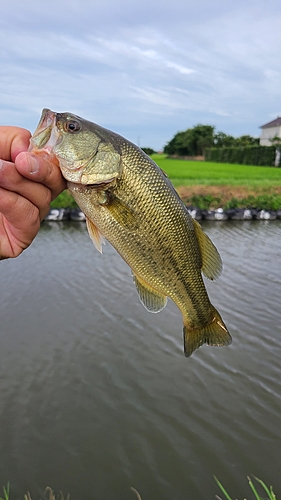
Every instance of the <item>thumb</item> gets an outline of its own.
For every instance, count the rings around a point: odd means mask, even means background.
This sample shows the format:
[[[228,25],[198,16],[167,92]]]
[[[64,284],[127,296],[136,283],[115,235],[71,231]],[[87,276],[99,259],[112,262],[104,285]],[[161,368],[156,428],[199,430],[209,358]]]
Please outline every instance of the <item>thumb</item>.
[[[17,157],[15,161],[16,168],[21,175],[29,179],[42,184],[49,188],[51,190],[53,199],[66,188],[66,182],[61,173],[57,160],[54,156],[44,153],[37,154],[26,152],[21,152]]]

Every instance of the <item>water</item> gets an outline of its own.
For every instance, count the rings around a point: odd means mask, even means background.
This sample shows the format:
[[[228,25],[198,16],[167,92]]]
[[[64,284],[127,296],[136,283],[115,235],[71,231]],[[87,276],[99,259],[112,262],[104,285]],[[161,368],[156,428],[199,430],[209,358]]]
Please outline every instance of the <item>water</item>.
[[[158,499],[196,500],[213,499],[219,490],[214,481],[213,474],[220,479],[233,497],[242,498],[250,494],[246,474],[254,474],[273,486],[277,496],[281,494],[280,466],[281,452],[281,336],[280,313],[281,278],[281,221],[206,222],[204,228],[220,250],[224,263],[224,273],[216,283],[206,282],[211,299],[221,313],[233,336],[233,345],[223,348],[202,347],[187,360],[183,354],[181,314],[172,302],[159,314],[150,314],[140,304],[127,266],[107,243],[102,256],[93,247],[83,223],[45,223],[33,245],[18,259],[1,262],[0,395],[0,448],[1,452],[0,485],[11,484],[13,498],[21,498],[28,489],[34,499],[41,497],[46,486],[69,493],[72,499],[136,499],[132,486],[139,491],[143,500]]]

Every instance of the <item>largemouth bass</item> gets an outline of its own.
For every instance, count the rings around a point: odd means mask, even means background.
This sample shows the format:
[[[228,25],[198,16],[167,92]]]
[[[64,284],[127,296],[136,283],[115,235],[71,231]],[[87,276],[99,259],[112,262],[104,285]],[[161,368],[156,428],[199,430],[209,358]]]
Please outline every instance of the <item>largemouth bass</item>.
[[[183,319],[184,351],[186,356],[190,356],[193,351],[205,343],[216,346],[222,346],[231,344],[231,337],[219,313],[210,302],[201,273],[212,280],[218,277],[222,268],[221,258],[214,245],[195,220],[193,220],[164,172],[138,147],[119,135],[100,126],[69,113],[56,113],[44,108],[38,126],[31,140],[30,150],[38,154],[42,151],[48,152],[59,165],[63,175],[68,182],[68,188],[79,206],[86,216],[88,231],[97,249],[101,252],[103,238],[109,241],[130,267],[139,297],[144,306],[151,312],[157,312],[164,308],[168,297],[172,299],[181,311]]]

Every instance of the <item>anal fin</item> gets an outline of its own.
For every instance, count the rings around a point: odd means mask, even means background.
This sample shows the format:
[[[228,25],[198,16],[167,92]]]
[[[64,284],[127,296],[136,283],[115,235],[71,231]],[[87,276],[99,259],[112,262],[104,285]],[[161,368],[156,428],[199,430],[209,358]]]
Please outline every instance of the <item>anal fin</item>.
[[[162,310],[166,305],[167,301],[167,297],[161,294],[134,274],[133,273],[133,277],[140,300],[144,307],[150,312],[156,313]]]

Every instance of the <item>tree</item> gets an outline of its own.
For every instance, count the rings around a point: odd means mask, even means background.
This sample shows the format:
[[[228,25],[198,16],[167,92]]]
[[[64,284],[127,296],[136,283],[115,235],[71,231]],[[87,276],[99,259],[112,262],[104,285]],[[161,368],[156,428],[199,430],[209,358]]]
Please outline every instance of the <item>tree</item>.
[[[249,135],[244,135],[242,136],[241,136],[236,139],[235,140],[235,146],[238,147],[252,146],[259,145],[259,138],[255,138]]]
[[[199,124],[183,132],[178,132],[170,142],[166,145],[163,152],[170,155],[175,154],[181,156],[188,155],[193,156],[200,155],[204,154],[206,148],[213,146],[214,140],[214,126]]]
[[[226,134],[222,132],[219,132],[214,135],[214,146],[219,148],[224,147],[234,147],[235,143],[235,139],[233,136],[229,135]]]
[[[188,149],[183,144],[183,143],[185,132],[178,132],[169,143],[166,144],[164,148],[164,153],[170,155],[178,155],[183,156],[188,155],[190,154]]]
[[[277,146],[281,146],[281,137],[277,136],[272,137],[274,138],[269,139],[269,140],[272,144],[273,145],[277,147]]]
[[[144,148],[140,148],[148,155],[151,156],[151,155],[156,153],[152,148],[148,147],[142,147]]]
[[[198,124],[194,127],[186,131],[183,140],[183,144],[188,150],[192,156],[200,155],[204,155],[205,149],[213,146],[214,138],[214,126]]]
[[[169,143],[167,143],[163,152],[169,155],[190,156],[205,155],[207,148],[228,148],[232,147],[239,148],[247,146],[254,146],[259,145],[259,139],[248,135],[243,135],[237,138],[222,132],[215,133],[215,127],[213,126],[199,124],[182,132],[178,132]]]
[[[219,148],[222,147],[239,147],[252,146],[259,145],[259,138],[255,138],[249,135],[244,135],[237,138],[234,137],[226,134],[222,132],[218,132],[214,137],[214,146]]]

